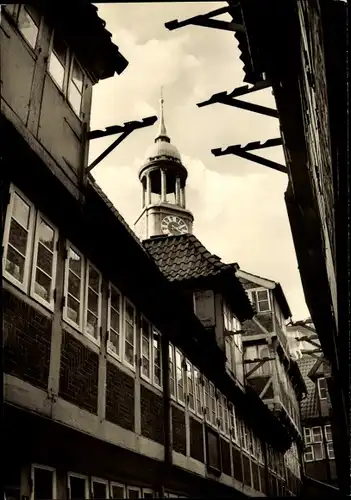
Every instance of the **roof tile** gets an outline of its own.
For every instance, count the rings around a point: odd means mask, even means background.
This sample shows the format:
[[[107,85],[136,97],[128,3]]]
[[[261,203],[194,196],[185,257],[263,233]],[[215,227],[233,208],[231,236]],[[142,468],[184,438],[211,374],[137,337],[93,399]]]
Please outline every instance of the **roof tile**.
[[[301,358],[297,360],[298,365],[302,376],[304,380],[307,390],[307,397],[301,401],[301,414],[302,422],[311,418],[319,417],[317,402],[317,390],[316,385],[308,376],[311,369],[314,365],[316,361],[316,359],[308,355],[306,355]]]

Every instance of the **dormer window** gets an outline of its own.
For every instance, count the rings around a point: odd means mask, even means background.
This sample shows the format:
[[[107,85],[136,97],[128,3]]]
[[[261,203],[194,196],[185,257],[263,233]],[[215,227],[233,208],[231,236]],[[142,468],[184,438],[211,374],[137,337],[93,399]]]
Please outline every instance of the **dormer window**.
[[[322,377],[317,380],[318,391],[319,397],[322,400],[327,399],[327,396],[328,392],[326,379],[323,377]]]
[[[253,304],[256,308],[257,312],[266,312],[270,311],[270,306],[269,295],[268,290],[255,290],[250,292],[251,294],[251,300]]]

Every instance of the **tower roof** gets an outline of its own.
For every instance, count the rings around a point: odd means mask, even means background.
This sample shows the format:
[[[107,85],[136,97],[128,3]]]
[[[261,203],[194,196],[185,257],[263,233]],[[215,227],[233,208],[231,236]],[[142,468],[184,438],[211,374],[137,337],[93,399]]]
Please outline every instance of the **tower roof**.
[[[161,90],[160,107],[159,122],[159,126],[158,133],[154,141],[154,144],[147,150],[146,157],[146,162],[160,158],[165,157],[169,159],[177,161],[178,163],[181,162],[181,156],[177,148],[172,144],[165,125],[164,112],[164,101],[163,96]]]

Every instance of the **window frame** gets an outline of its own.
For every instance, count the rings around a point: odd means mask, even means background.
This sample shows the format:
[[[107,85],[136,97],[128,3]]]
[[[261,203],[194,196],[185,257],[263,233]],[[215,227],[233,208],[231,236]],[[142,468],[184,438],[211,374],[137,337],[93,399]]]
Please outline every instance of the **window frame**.
[[[139,497],[137,498],[142,498],[142,491],[141,493],[142,488],[134,486],[127,486],[126,489],[127,498],[129,499],[129,491],[137,491],[139,493]]]
[[[109,485],[109,481],[99,477],[93,476],[91,476],[90,481],[90,485],[91,489],[90,493],[91,495],[91,499],[94,500],[93,487],[93,483],[96,482],[94,483],[104,484],[105,486],[106,495],[106,499],[109,499],[110,497]]]
[[[69,75],[69,71],[71,56],[71,52],[68,45],[62,36],[58,33],[57,35],[61,42],[65,45],[66,49],[64,69],[64,74],[63,78],[62,89],[51,73],[49,69],[50,61],[52,53],[54,52],[53,48],[54,44],[55,30],[54,28],[51,33],[50,41],[49,46],[49,54],[47,60],[46,72],[49,76],[51,80],[59,90],[61,94],[63,94],[66,101],[67,99]]]
[[[142,488],[141,495],[142,495],[141,498],[145,498],[144,495],[144,493],[151,493],[153,496],[153,498],[156,498],[156,494],[155,493],[152,489],[153,488]]]
[[[196,414],[196,394],[195,387],[194,368],[193,364],[187,359],[185,357],[186,385],[186,394],[187,406],[188,410],[194,414]],[[192,383],[192,389],[193,407],[191,407],[190,402],[189,382],[189,378]],[[189,375],[190,372],[190,377]]]
[[[204,418],[205,422],[211,425],[211,408],[210,387],[210,381],[205,377],[203,377],[203,388],[204,394],[203,399],[204,397]]]
[[[121,362],[122,360],[122,351],[123,333],[122,329],[123,325],[123,297],[121,293],[117,287],[110,281],[108,284],[107,319],[107,338],[106,349],[109,354]],[[111,308],[116,309],[112,305],[111,300],[112,290],[119,295],[120,303],[120,311],[118,312],[119,316],[119,354],[115,353],[110,347],[111,315]],[[113,328],[111,329],[115,332]]]
[[[84,302],[83,309],[84,313],[83,324],[83,334],[92,341],[100,347],[101,341],[101,336],[102,296],[102,285],[103,281],[102,278],[102,274],[92,263],[89,259],[86,259],[85,266],[85,271],[84,276],[85,280],[84,287]],[[87,329],[88,307],[89,278],[89,271],[91,267],[99,276],[98,291],[98,308],[97,325],[98,337],[97,339],[88,332]],[[91,314],[96,315],[90,311]]]
[[[109,490],[110,498],[113,499],[114,499],[113,492],[112,490],[113,486],[119,487],[123,489],[123,498],[126,498],[126,485],[119,483],[115,481],[109,481]]]
[[[181,351],[176,347],[175,348],[175,368],[176,390],[176,400],[180,405],[185,406],[186,398],[186,383],[185,376],[184,363],[185,357]],[[181,372],[182,378],[181,376],[183,391],[183,399],[182,401],[179,397],[178,380],[178,372],[179,368],[177,365],[177,354],[179,354],[181,362],[181,367],[180,365]]]
[[[231,402],[229,402],[229,413],[230,431],[230,435],[233,442],[237,444],[240,444],[239,440],[238,431],[238,424],[234,404]],[[234,428],[234,433],[233,431]]]
[[[202,419],[204,418],[204,390],[203,377],[200,371],[194,365],[193,368],[194,378],[195,400],[195,411],[196,415]],[[199,376],[195,376],[195,373],[199,374],[197,375]]]
[[[85,268],[85,261],[83,253],[78,250],[69,240],[66,240],[66,256],[64,266],[64,305],[62,313],[62,317],[65,322],[75,329],[82,333],[83,333],[84,297],[85,294],[84,290]],[[79,324],[76,323],[68,317],[67,311],[68,307],[68,294],[69,266],[69,252],[70,248],[75,253],[81,257],[81,266],[80,289],[79,314]]]
[[[218,429],[221,434],[224,434],[224,397],[220,391],[217,391],[217,396],[216,400],[217,408],[217,423]]]
[[[16,187],[12,184],[10,184],[9,193],[9,202],[7,206],[5,220],[3,236],[3,256],[2,260],[3,270],[3,277],[20,290],[27,294],[28,293],[29,283],[31,275],[33,248],[33,242],[35,230],[35,212],[36,212],[34,204]],[[11,274],[6,269],[6,260],[9,244],[9,238],[11,225],[11,221],[13,217],[13,212],[15,195],[23,199],[23,201],[29,206],[28,228],[27,232],[28,234],[26,254],[24,261],[23,284],[19,281]],[[19,224],[19,223],[15,218],[14,220]]]
[[[18,31],[21,37],[25,42],[28,47],[32,52],[32,53],[37,54],[40,36],[41,34],[43,22],[43,17],[38,11],[39,23],[37,26],[34,18],[33,18],[26,5],[35,10],[34,6],[27,4],[14,4],[15,6],[13,12],[8,12],[14,20],[16,24],[17,31]],[[22,10],[26,10],[36,25],[38,30],[34,47],[30,43],[22,32],[19,27],[19,17]]]
[[[122,354],[123,358],[123,363],[133,371],[137,370],[136,369],[136,344],[137,340],[136,336],[137,322],[137,312],[136,308],[132,302],[128,298],[124,296],[123,305],[123,349]],[[133,364],[130,364],[128,360],[127,362],[126,355],[126,325],[127,318],[126,313],[126,308],[127,304],[131,306],[134,312],[133,315],[134,319],[133,332]]]
[[[327,382],[325,377],[320,377],[317,379],[317,383],[318,395],[320,400],[327,400],[328,398],[328,391]],[[326,386],[327,387],[321,387],[320,381],[324,381]],[[325,395],[323,398],[321,395],[321,391],[325,391]]]
[[[211,426],[218,430],[218,425],[217,418],[218,420],[217,403],[217,397],[216,388],[214,384],[210,381],[209,382],[209,403],[210,418],[209,422]]]
[[[140,326],[139,331],[140,337],[139,342],[140,340],[140,377],[147,382],[152,383],[153,375],[153,359],[152,361],[153,355],[153,327],[151,322],[142,314],[140,314]],[[148,352],[149,356],[148,359],[149,377],[143,373],[143,337],[148,338]],[[148,325],[148,336],[144,335],[144,332],[142,326],[144,320]]]
[[[85,480],[85,493],[86,499],[89,499],[90,497],[89,478],[89,476],[81,474],[68,471],[67,474],[67,483],[68,495],[68,499],[71,500],[71,495],[70,478],[72,477]]]
[[[327,449],[328,459],[333,460],[335,459],[335,454],[333,441],[328,441],[327,444]]]
[[[162,390],[163,386],[163,380],[162,359],[162,349],[161,334],[152,324],[151,327],[151,337],[152,343],[151,341],[152,371],[152,384],[157,388],[161,390]],[[155,380],[155,369],[156,365],[155,360],[155,348],[154,343],[155,339],[154,337],[156,333],[158,337],[159,348],[160,354],[160,384],[158,384]]]
[[[37,209],[36,217],[33,241],[33,251],[31,260],[32,264],[29,295],[42,305],[52,311],[54,310],[55,303],[54,296],[54,292],[56,287],[57,269],[58,248],[57,248],[59,237],[59,232],[56,226],[50,222],[48,218]],[[53,239],[52,264],[52,271],[50,291],[50,301],[48,302],[35,292],[36,274],[38,261],[39,235],[39,228],[40,220],[43,220],[53,231],[54,235]]]
[[[79,120],[82,120],[83,110],[82,112],[83,104],[83,100],[87,76],[82,66],[79,62],[76,56],[69,49],[69,53],[68,57],[69,61],[69,66],[67,82],[67,96],[65,96],[71,108]],[[70,84],[76,86],[72,78],[74,66],[75,61],[77,65],[82,73],[83,77],[82,84],[82,91],[80,95],[81,96],[80,107],[79,113],[76,112],[71,101],[69,96],[70,94]]]
[[[255,306],[257,313],[261,313],[270,312],[272,311],[272,306],[271,299],[269,291],[271,291],[268,289],[263,287],[259,287],[252,290],[248,290],[251,295],[251,300]],[[258,301],[258,292],[264,292],[262,291],[266,292],[267,299],[262,300]],[[266,302],[267,300],[269,309],[260,310],[260,302]]]
[[[170,394],[170,398],[176,401],[176,382],[175,361],[175,348],[173,344],[169,343],[168,347],[168,351],[169,373]],[[171,384],[173,380],[173,390],[172,392]]]
[[[32,490],[30,496],[30,500],[34,500],[35,494],[35,477],[34,470],[35,468],[39,469],[46,470],[53,472],[52,491],[53,495],[52,498],[57,498],[57,484],[56,469],[50,466],[48,466],[41,464],[36,463],[32,463],[31,466],[31,473],[30,475],[32,483]]]

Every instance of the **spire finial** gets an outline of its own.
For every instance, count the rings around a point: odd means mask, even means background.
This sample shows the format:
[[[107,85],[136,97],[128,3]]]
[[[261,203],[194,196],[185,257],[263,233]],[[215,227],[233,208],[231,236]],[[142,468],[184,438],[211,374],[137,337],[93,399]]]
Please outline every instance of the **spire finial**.
[[[161,86],[160,93],[160,108],[159,125],[159,129],[155,142],[161,139],[167,142],[171,142],[167,134],[167,132],[164,120],[164,103],[163,90],[163,86]]]

